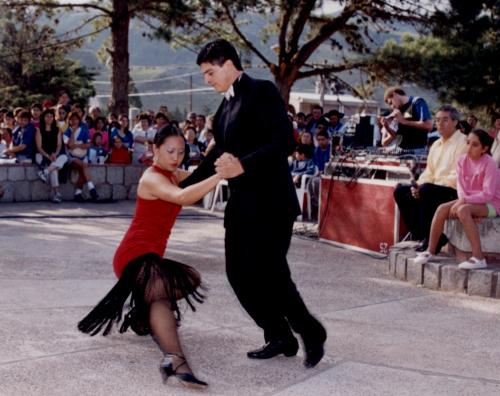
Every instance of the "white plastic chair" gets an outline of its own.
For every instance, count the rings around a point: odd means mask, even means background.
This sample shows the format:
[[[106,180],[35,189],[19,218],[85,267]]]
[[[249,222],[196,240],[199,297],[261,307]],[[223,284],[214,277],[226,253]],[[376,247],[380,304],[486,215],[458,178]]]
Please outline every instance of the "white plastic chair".
[[[226,187],[228,192],[227,194],[229,195],[228,182],[227,180],[223,179],[216,185],[215,191],[213,195],[213,199],[211,209],[211,211],[215,211],[217,204],[217,202],[223,203],[224,201],[224,194],[223,187]]]
[[[311,204],[311,198],[308,189],[309,184],[312,178],[315,177],[318,172],[316,172],[315,175],[302,175],[300,185],[296,189],[297,196],[302,213],[303,213],[304,203],[304,199],[306,206],[306,214],[308,219],[311,219],[311,211],[312,213]],[[302,221],[302,215],[299,215],[297,218],[298,221]]]

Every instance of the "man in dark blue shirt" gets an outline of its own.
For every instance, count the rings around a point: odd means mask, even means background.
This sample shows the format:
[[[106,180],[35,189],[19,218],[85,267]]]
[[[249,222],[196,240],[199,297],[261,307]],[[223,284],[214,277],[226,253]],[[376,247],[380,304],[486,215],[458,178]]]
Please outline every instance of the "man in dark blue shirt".
[[[324,129],[317,132],[316,140],[318,144],[315,148],[313,156],[313,160],[318,169],[322,173],[324,170],[325,164],[329,161],[331,149],[329,133]]]

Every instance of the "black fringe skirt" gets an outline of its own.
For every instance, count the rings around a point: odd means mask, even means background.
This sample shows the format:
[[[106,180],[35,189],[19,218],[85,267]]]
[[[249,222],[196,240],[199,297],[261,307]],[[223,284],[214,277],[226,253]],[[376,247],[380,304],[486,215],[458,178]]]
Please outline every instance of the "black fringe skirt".
[[[200,275],[195,269],[189,266],[169,259],[163,258],[153,252],[136,258],[126,266],[120,278],[110,291],[85,318],[78,323],[78,329],[82,332],[93,336],[102,331],[103,336],[109,335],[114,323],[120,325],[119,332],[124,333],[129,327],[139,335],[151,334],[149,323],[149,307],[152,302],[163,299],[168,301],[179,324],[181,317],[181,313],[178,301],[183,299],[192,310],[196,311],[194,302],[203,303],[204,295],[198,290],[203,288]],[[129,311],[122,317],[124,306],[130,295]]]

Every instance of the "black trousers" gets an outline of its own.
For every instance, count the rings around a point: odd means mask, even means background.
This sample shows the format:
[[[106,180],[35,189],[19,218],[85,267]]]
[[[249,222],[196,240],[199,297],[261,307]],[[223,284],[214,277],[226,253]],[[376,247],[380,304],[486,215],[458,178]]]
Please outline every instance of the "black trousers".
[[[290,243],[292,232],[293,220],[279,221],[275,218],[260,222],[256,221],[226,227],[225,241],[226,261],[226,270],[229,282],[241,304],[258,326],[263,329],[266,342],[277,340],[285,340],[293,336],[291,329],[304,336],[312,333],[321,325],[309,312],[292,280],[286,256]]]
[[[394,198],[398,206],[404,222],[409,229],[414,240],[421,240],[429,238],[430,230],[433,217],[439,205],[457,199],[457,193],[455,189],[430,183],[425,183],[419,186],[419,199],[413,198],[409,185],[401,185],[397,186],[394,192]]]

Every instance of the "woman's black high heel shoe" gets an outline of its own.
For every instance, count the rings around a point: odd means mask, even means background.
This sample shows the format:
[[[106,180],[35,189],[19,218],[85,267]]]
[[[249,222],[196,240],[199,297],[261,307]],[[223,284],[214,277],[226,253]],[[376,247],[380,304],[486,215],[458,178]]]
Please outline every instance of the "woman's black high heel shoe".
[[[177,373],[177,369],[182,366],[187,364],[185,357],[181,355],[167,353],[164,358],[160,364],[160,372],[163,378],[163,381],[166,382],[168,378],[172,376],[176,378],[181,384],[187,387],[195,389],[205,389],[208,385],[207,383],[198,379],[191,373]],[[177,358],[181,360],[180,364],[174,367],[174,363],[172,359]]]

